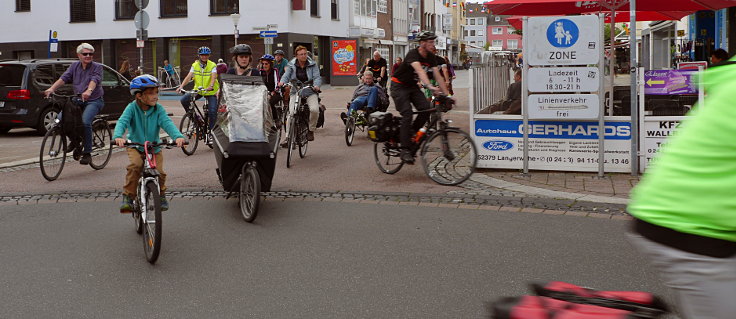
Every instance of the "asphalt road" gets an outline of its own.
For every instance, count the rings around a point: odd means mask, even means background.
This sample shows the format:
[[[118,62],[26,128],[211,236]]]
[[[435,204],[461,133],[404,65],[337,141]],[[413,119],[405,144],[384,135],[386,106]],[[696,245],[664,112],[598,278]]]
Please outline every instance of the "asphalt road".
[[[0,295],[1,318],[93,318],[138,317],[185,318],[220,317],[277,318],[480,318],[485,314],[484,302],[503,296],[525,294],[528,281],[562,280],[606,290],[644,290],[666,295],[666,290],[623,237],[625,222],[592,218],[425,207],[297,201],[266,201],[255,224],[247,224],[240,218],[235,199],[192,200],[174,199],[164,217],[163,251],[156,266],[145,262],[140,237],[135,232],[130,216],[116,213],[117,203],[109,200],[101,202],[0,206]]]

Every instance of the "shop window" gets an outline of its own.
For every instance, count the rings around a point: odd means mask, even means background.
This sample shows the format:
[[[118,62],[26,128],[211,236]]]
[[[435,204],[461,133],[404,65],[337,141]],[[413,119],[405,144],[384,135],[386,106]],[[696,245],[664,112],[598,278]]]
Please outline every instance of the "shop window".
[[[210,0],[210,15],[228,15],[234,13],[239,13],[239,0]]]
[[[160,17],[186,17],[188,12],[187,5],[187,0],[160,0]]]
[[[115,20],[133,19],[138,10],[134,3],[134,0],[115,0]]]
[[[319,0],[310,0],[310,15],[313,17],[319,17]]]
[[[95,0],[70,0],[70,22],[95,22]]]
[[[30,0],[16,0],[16,12],[25,12],[30,11]]]

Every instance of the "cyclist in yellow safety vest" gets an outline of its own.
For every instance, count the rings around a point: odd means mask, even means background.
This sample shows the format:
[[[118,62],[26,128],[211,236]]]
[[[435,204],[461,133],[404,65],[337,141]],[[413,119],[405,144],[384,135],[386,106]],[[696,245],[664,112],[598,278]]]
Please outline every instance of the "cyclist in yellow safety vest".
[[[213,129],[216,119],[218,106],[216,94],[219,90],[219,84],[217,80],[218,73],[215,62],[208,60],[211,52],[210,48],[203,46],[198,49],[199,59],[193,63],[189,72],[177,90],[180,94],[183,87],[188,84],[190,80],[194,79],[194,89],[204,88],[205,92],[201,92],[196,95],[196,99],[203,97],[207,99],[208,107],[207,112],[209,120],[209,128]],[[182,97],[181,102],[182,106],[188,111],[190,106],[191,96],[188,92]]]

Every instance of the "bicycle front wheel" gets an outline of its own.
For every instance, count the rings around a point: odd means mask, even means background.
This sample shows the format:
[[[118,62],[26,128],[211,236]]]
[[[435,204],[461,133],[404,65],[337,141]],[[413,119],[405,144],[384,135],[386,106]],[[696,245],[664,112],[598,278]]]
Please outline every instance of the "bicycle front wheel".
[[[145,210],[142,215],[144,217],[143,222],[143,233],[144,249],[146,257],[149,263],[153,264],[157,261],[160,252],[162,236],[162,228],[161,201],[159,190],[155,182],[149,181],[146,185],[146,191],[143,195],[145,199],[145,204],[141,209]]]
[[[295,146],[296,133],[295,135],[296,127],[295,122],[293,118],[290,120],[287,140],[288,138],[287,145],[287,155],[286,164],[287,168],[291,168],[292,149],[293,150]]]
[[[347,146],[351,146],[354,139],[356,126],[355,123],[355,119],[351,115],[346,122],[345,131],[345,141],[347,145]]]
[[[400,150],[398,147],[394,147],[390,146],[388,142],[379,143],[374,143],[374,155],[375,161],[379,169],[384,173],[389,174],[393,174],[399,171],[402,167],[404,163],[400,157]]]
[[[303,117],[297,122],[299,122],[298,126],[299,138],[298,144],[299,148],[299,154],[300,158],[304,158],[306,156],[308,144],[308,140],[307,136],[309,131],[308,120]]]
[[[60,128],[56,126],[47,131],[43,139],[41,146],[39,161],[41,172],[44,178],[49,181],[57,179],[64,167],[66,156],[66,149],[67,143],[66,139],[63,135]]]
[[[104,168],[108,163],[111,157],[113,144],[112,141],[112,132],[107,122],[103,120],[93,122],[92,129],[93,129],[92,136],[92,145],[90,166],[97,170]]]
[[[198,144],[198,130],[197,125],[193,117],[192,113],[186,113],[182,119],[179,127],[180,131],[185,137],[186,141],[188,141],[188,145],[183,145],[181,149],[187,156],[193,155],[197,148]]]
[[[426,174],[434,181],[442,185],[456,185],[465,181],[471,176],[475,169],[477,160],[477,150],[472,140],[468,134],[461,130],[453,128],[448,128],[434,133],[423,143],[421,151],[421,161]]]
[[[256,168],[249,164],[245,164],[242,169],[240,182],[239,203],[242,216],[246,222],[251,223],[255,220],[258,212],[260,199],[260,178]]]

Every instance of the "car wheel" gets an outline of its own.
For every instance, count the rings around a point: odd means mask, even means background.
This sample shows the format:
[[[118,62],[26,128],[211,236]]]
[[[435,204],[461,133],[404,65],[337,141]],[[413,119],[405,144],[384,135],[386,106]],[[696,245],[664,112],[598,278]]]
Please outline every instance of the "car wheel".
[[[37,129],[40,134],[45,134],[52,126],[59,113],[59,110],[53,107],[48,107],[42,111],[39,120],[38,124]]]

